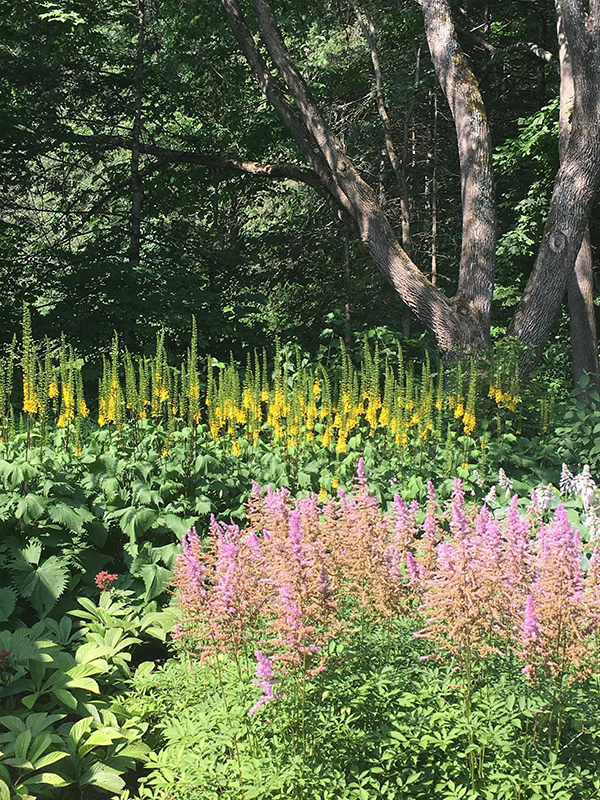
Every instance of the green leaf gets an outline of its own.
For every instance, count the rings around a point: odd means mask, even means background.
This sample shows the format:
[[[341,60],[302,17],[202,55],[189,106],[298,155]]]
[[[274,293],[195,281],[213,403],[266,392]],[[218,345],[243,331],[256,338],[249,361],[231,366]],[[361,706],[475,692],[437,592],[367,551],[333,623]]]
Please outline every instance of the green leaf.
[[[78,702],[71,692],[65,689],[60,688],[52,691],[51,694],[62,704],[73,710],[77,709]]]
[[[195,517],[190,517],[184,519],[172,513],[166,513],[161,516],[165,526],[175,533],[180,539],[194,526],[197,521]]]
[[[121,732],[116,729],[107,727],[92,732],[82,745],[78,748],[78,754],[81,758],[95,747],[102,746],[102,747],[111,745],[116,740],[123,738]]]
[[[44,499],[30,493],[19,499],[15,513],[16,518],[22,521],[24,524],[29,525],[39,518],[44,512]]]
[[[164,590],[166,585],[171,581],[173,573],[169,570],[157,564],[150,564],[140,567],[139,572],[144,582],[146,592],[144,600],[149,601],[161,594]]]
[[[72,782],[55,773],[40,773],[27,778],[23,783],[27,786],[36,786],[42,784],[58,787],[63,787],[68,785]]]
[[[119,773],[100,763],[96,762],[83,775],[80,780],[80,785],[90,785],[99,787],[111,792],[121,792],[125,786],[125,782],[120,778]]]
[[[43,616],[49,612],[54,606],[66,587],[69,576],[69,570],[62,560],[55,556],[51,556],[37,568],[30,566],[28,574],[20,581],[17,589],[21,595],[28,598],[36,611]]]
[[[35,760],[34,765],[35,769],[41,769],[50,765],[56,762],[65,758],[69,757],[70,754],[62,751],[54,751],[44,755],[36,761]]]
[[[11,795],[9,787],[4,781],[0,779],[0,800],[11,800]]]
[[[94,718],[90,716],[81,719],[74,723],[71,728],[68,736],[67,743],[68,749],[75,753],[78,744],[82,737],[90,728]]]
[[[81,533],[85,523],[93,520],[94,516],[86,507],[68,499],[66,499],[48,507],[48,514],[53,521],[77,533]]]
[[[120,519],[120,524],[122,531],[129,536],[130,544],[134,544],[138,538],[148,530],[154,523],[157,517],[157,513],[153,510],[148,508],[139,508],[131,507],[126,509]]]
[[[9,587],[2,587],[0,590],[0,622],[7,622],[15,609],[17,596],[14,590]]]
[[[30,748],[29,755],[30,760],[35,764],[36,760],[41,757],[45,750],[48,748],[52,741],[50,734],[46,733],[42,733],[35,738]],[[35,716],[34,714],[29,716]]]
[[[26,758],[30,743],[32,738],[31,731],[27,729],[19,734],[15,742],[14,749],[15,747],[15,755],[17,758],[24,759]]]

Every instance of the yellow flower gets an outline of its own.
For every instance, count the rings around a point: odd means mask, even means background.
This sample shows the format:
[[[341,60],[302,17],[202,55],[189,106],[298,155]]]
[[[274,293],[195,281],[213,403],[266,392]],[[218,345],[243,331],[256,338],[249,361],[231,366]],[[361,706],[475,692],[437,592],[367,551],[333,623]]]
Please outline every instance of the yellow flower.
[[[83,451],[81,446],[76,446],[74,449],[74,455],[77,457],[81,456]]]
[[[332,480],[331,484],[331,488],[333,489],[337,489],[339,486],[339,479],[336,475]]]
[[[89,410],[85,402],[86,401],[81,400],[79,404],[79,413],[81,417],[87,417],[89,414]]]
[[[458,403],[460,404],[457,404],[454,410],[454,418],[458,419],[462,417],[464,414],[464,407],[462,403]]]
[[[57,426],[62,428],[66,427],[66,422],[65,414],[61,413],[57,421]]]
[[[51,399],[57,398],[59,395],[58,383],[54,380],[52,380],[48,388],[48,397]]]
[[[235,457],[239,457],[241,454],[241,448],[238,442],[239,441],[233,441],[232,444],[232,453]]]
[[[318,497],[319,502],[324,502],[327,498],[327,493],[324,487],[319,490]]]

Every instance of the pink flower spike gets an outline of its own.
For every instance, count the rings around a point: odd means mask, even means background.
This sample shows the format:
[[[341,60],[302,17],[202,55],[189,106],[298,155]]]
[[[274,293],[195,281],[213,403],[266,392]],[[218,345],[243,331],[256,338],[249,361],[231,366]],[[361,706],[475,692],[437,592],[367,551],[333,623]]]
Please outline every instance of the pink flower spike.
[[[537,615],[535,611],[534,603],[532,595],[528,594],[526,598],[525,607],[525,615],[520,630],[521,639],[523,646],[527,649],[531,644],[539,639],[539,624]]]
[[[255,656],[257,660],[257,666],[255,672],[256,678],[252,680],[252,683],[260,688],[263,693],[255,704],[248,712],[248,716],[253,716],[258,710],[263,705],[274,698],[273,683],[274,685],[274,674],[271,660],[266,657],[258,648],[255,652]]]
[[[356,475],[359,481],[363,482],[366,478],[366,475],[363,456],[362,455],[359,459],[357,464]]]

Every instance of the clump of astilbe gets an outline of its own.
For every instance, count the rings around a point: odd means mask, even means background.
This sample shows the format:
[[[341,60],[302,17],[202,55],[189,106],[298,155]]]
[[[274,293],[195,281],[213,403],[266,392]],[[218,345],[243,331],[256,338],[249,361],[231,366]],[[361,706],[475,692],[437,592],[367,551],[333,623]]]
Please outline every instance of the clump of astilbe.
[[[241,532],[238,526],[218,523],[213,517],[210,524],[208,541],[203,543],[194,528],[183,537],[183,552],[176,559],[173,583],[178,592],[178,598],[183,614],[183,621],[177,628],[177,638],[191,637],[196,643],[196,648],[203,656],[216,652],[234,651],[239,652],[244,646],[250,634],[250,628],[258,613],[260,602],[257,586],[259,578],[254,562],[256,555],[255,541],[249,532]]]
[[[418,636],[435,640],[441,652],[450,651],[460,660],[471,660],[473,656],[482,656],[498,649],[490,642],[492,633],[498,628],[499,610],[498,596],[499,556],[498,549],[500,542],[496,526],[485,506],[476,520],[470,519],[466,512],[461,480],[455,480],[451,503],[450,538],[438,544],[436,565],[426,578],[421,610],[427,621]]]
[[[526,663],[526,673],[531,675],[543,672],[554,674],[565,674],[569,672],[582,675],[589,669],[594,650],[592,635],[597,626],[594,610],[593,586],[586,587],[582,566],[582,550],[578,531],[574,531],[568,521],[566,509],[561,504],[557,508],[552,522],[547,526],[541,525],[535,541],[532,567],[533,575],[530,590],[523,608],[523,622],[521,628],[521,654]],[[532,616],[536,615],[535,636],[522,634]],[[593,582],[595,570],[591,569],[588,574],[589,582]]]
[[[327,564],[336,585],[342,605],[367,618],[388,620],[403,613],[407,606],[406,551],[409,545],[415,546],[411,537],[416,531],[415,517],[419,507],[407,508],[400,499],[396,500],[396,515],[391,517],[383,513],[377,500],[369,491],[361,458],[351,494],[339,492],[337,498],[327,503],[323,509],[323,540],[327,553]]]

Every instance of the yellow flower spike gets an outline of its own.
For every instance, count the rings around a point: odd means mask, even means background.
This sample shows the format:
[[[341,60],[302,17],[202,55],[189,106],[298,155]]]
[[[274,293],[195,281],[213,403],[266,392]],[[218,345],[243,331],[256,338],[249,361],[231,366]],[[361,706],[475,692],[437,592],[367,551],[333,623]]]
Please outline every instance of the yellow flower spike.
[[[241,448],[237,440],[232,441],[232,455],[238,458],[241,454]]]
[[[332,490],[334,490],[338,488],[340,483],[338,477],[334,476],[331,482],[331,486]]]
[[[460,403],[455,407],[454,412],[454,418],[457,419],[463,417],[464,413],[464,407],[462,403]]]
[[[328,497],[327,492],[325,488],[321,488],[318,494],[318,498],[319,502],[324,502],[327,498]]]

